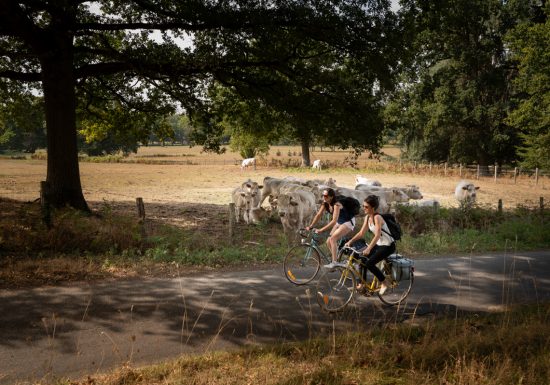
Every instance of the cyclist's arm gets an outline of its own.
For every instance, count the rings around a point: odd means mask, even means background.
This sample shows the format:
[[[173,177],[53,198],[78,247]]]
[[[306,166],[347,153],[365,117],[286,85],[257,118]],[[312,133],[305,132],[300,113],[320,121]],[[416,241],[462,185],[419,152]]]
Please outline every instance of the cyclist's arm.
[[[368,216],[366,216],[361,228],[358,233],[357,233],[344,245],[349,247],[350,246],[355,242],[360,239],[364,237],[365,234],[368,227]]]
[[[338,203],[334,205],[332,220],[326,225],[319,229],[318,232],[324,232],[332,228],[337,222],[340,210],[341,205],[342,204]]]
[[[314,217],[310,225],[306,227],[306,231],[307,229],[308,231],[318,222],[322,215],[325,210],[325,208],[323,204],[321,204],[320,208],[317,213]]]

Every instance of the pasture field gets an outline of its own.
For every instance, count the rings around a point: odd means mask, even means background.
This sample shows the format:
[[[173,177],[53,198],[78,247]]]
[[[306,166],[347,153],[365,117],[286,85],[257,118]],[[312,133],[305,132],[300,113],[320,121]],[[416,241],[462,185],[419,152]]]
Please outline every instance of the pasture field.
[[[137,154],[130,155],[129,160],[140,159],[154,160],[159,163],[134,163],[80,162],[80,169],[84,195],[93,208],[96,203],[106,201],[115,205],[129,203],[133,205],[136,197],[142,197],[149,207],[148,215],[174,217],[174,212],[180,204],[194,204],[225,205],[229,203],[231,191],[243,181],[250,178],[261,183],[265,176],[280,177],[289,176],[326,179],[331,176],[338,185],[353,188],[355,175],[359,174],[379,180],[383,186],[404,186],[411,183],[418,186],[426,199],[438,199],[444,207],[456,207],[454,196],[454,187],[461,178],[457,176],[427,175],[423,173],[382,173],[363,168],[372,164],[365,154],[358,160],[359,168],[334,168],[313,172],[309,169],[257,166],[256,170],[242,170],[235,163],[241,157],[229,151],[221,155],[202,153],[199,147],[175,146],[141,147]],[[520,205],[537,207],[541,196],[546,203],[550,198],[550,179],[540,178],[536,187],[533,179],[518,178],[516,183],[510,178],[500,179],[496,182],[491,177],[473,181],[479,186],[478,201],[481,205],[496,207],[500,198],[505,208],[512,208]],[[34,200],[39,197],[39,185],[46,177],[46,162],[42,160],[16,160],[0,158],[0,197],[24,201]],[[311,159],[343,161],[350,153],[343,151],[313,151]],[[288,152],[299,154],[299,147],[278,146],[271,149],[269,158],[288,159]],[[196,164],[174,164],[169,161],[184,161],[191,160]],[[397,149],[389,148],[384,151],[397,156]],[[153,206],[162,204],[163,210],[157,213]],[[290,157],[298,159],[299,155]]]

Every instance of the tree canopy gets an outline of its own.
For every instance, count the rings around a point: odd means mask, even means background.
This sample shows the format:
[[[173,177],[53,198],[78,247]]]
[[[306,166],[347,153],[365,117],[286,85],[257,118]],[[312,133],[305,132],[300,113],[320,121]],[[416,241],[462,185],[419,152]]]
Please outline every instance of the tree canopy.
[[[434,161],[477,163],[481,165],[509,163],[518,159],[517,148],[521,141],[518,130],[508,122],[507,117],[514,107],[511,83],[516,70],[510,59],[509,50],[504,40],[507,33],[525,18],[534,2],[487,0],[447,0],[435,2],[416,0],[402,1],[404,17],[414,39],[411,45],[414,54],[409,71],[403,73],[400,91],[388,106],[386,113],[386,122],[399,132],[411,158]]]
[[[346,60],[359,70],[363,65],[364,74],[371,82],[364,87],[372,92],[372,84],[385,87],[392,72],[391,63],[396,53],[385,42],[395,26],[386,0],[262,1],[251,0],[227,1],[168,1],[126,0],[89,2],[80,0],[20,1],[0,0],[0,78],[5,79],[0,90],[24,84],[29,89],[40,89],[44,97],[48,158],[46,199],[54,205],[69,205],[88,210],[82,191],[77,156],[77,110],[86,111],[99,118],[102,111],[115,114],[121,108],[131,115],[140,111],[159,117],[173,113],[176,100],[192,119],[201,121],[206,145],[212,143],[208,118],[208,88],[216,81],[229,87],[247,100],[260,98],[274,106],[296,101],[287,95],[321,94],[335,106],[342,101],[337,97],[348,92],[345,88],[330,90],[318,75],[337,76],[340,63]],[[326,113],[324,128],[342,114]],[[308,122],[307,117],[296,114],[294,118]],[[363,135],[376,136],[375,128]],[[159,38],[152,39],[151,31],[157,31]],[[336,71],[329,71],[335,59]],[[186,46],[182,41],[192,41]]]

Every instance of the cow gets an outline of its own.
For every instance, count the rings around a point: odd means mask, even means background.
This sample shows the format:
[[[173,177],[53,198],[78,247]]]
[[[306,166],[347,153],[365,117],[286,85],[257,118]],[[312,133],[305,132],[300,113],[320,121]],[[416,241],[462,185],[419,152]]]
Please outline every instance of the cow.
[[[425,200],[415,200],[408,203],[406,204],[409,206],[424,208],[440,208],[440,203],[438,200],[434,199],[429,199]]]
[[[250,210],[249,215],[249,223],[257,224],[261,222],[266,221],[270,216],[272,211],[268,209],[264,209],[263,207],[254,207]]]
[[[279,194],[284,194],[288,192],[301,191],[308,191],[314,194],[316,203],[320,204],[321,202],[322,204],[322,192],[315,184],[312,188],[308,185],[286,184],[285,184],[281,186],[279,190]]]
[[[321,161],[322,160],[318,159],[314,161],[312,167],[313,170],[321,170],[322,166],[321,165]]]
[[[408,199],[405,194],[398,190],[396,191],[391,190],[389,191],[379,188],[374,188],[371,190],[358,190],[346,188],[339,187],[335,189],[337,195],[349,196],[354,198],[362,203],[366,197],[370,195],[374,195],[378,196],[379,200],[379,206],[378,211],[381,213],[389,213],[390,203],[396,201],[400,202],[407,201]]]
[[[278,195],[278,210],[285,234],[288,236],[292,234],[296,235],[296,231],[309,225],[316,211],[315,197],[311,192],[300,190]]]
[[[251,193],[255,193],[253,197],[253,207],[257,207],[260,205],[260,201],[261,197],[260,191],[263,187],[264,186],[257,184],[259,183],[252,181],[249,177],[249,179],[241,184],[241,189],[247,192]]]
[[[350,191],[363,191],[379,196],[383,195],[388,203],[395,202],[406,202],[410,199],[408,195],[400,188],[394,188],[396,187],[388,188],[362,185],[358,185],[355,189]]]
[[[382,186],[382,185],[379,181],[371,179],[366,178],[361,175],[357,174],[355,177],[356,186],[358,185],[377,186]]]
[[[280,191],[281,186],[285,185],[290,184],[300,185],[300,183],[296,180],[272,178],[273,177],[265,177],[263,181],[263,187],[260,202],[260,206],[268,196],[272,207],[272,208],[276,208],[274,203],[279,194],[279,189]]]
[[[246,191],[239,187],[233,190],[232,197],[232,201],[235,206],[235,211],[236,223],[239,223],[241,215],[247,225],[250,221],[250,210],[253,208],[254,200],[256,193],[251,193]]]
[[[243,170],[251,166],[255,169],[256,169],[256,159],[254,158],[248,158],[243,160],[241,164],[241,170]]]
[[[457,185],[455,189],[455,197],[458,201],[460,205],[470,206],[476,203],[476,193],[480,186],[476,186],[472,183],[464,180],[461,180]]]
[[[418,187],[419,186],[413,185],[408,185],[405,187],[393,187],[399,189],[405,193],[409,198],[410,199],[416,200],[423,199],[423,196]]]

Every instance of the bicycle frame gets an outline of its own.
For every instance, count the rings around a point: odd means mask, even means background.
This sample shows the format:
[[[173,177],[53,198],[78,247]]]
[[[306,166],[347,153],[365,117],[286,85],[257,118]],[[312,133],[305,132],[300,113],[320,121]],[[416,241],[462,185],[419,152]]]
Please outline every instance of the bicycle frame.
[[[355,275],[356,279],[359,278],[360,283],[362,284],[366,291],[370,294],[374,293],[379,290],[379,282],[377,278],[373,274],[373,279],[369,281],[364,279],[360,271],[356,269],[355,264],[363,265],[362,261],[358,258],[355,257],[355,253],[359,253],[360,252],[354,249],[351,250],[355,250],[349,256],[347,260],[346,267],[350,270],[346,270],[342,275],[344,280],[348,278],[347,277],[348,271]]]

